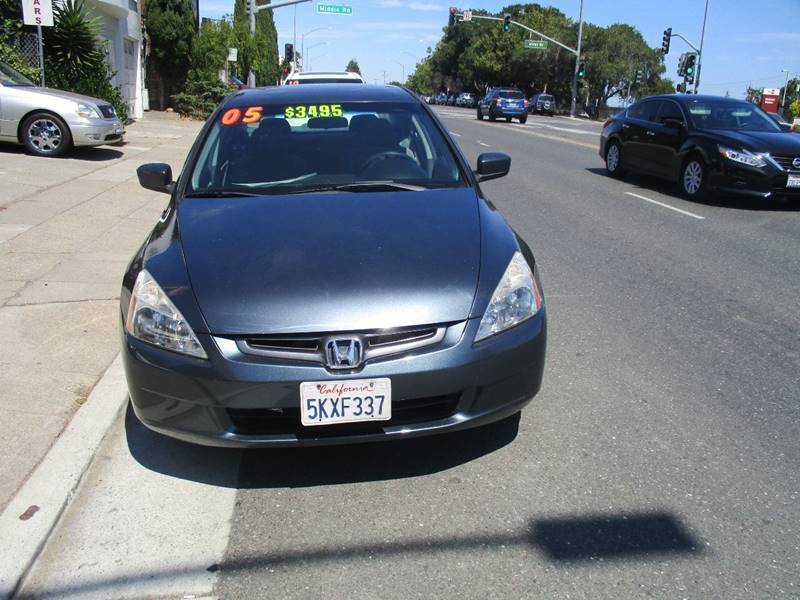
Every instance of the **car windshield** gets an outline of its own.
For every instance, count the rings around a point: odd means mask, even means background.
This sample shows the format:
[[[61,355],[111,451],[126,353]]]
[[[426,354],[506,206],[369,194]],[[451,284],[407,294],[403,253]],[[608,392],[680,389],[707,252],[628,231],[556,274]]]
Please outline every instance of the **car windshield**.
[[[549,95],[540,95],[538,98],[539,101],[545,102],[549,102],[553,101],[553,97]]]
[[[7,87],[25,87],[36,86],[33,82],[23,75],[4,63],[0,62],[0,84]]]
[[[694,100],[687,103],[687,108],[694,126],[698,128],[716,130],[735,130],[781,132],[780,127],[758,107],[748,102]]]
[[[463,187],[466,183],[453,153],[439,129],[421,105],[409,103],[332,102],[328,103],[297,105],[260,105],[229,108],[217,116],[201,148],[187,188],[186,195],[241,194],[278,194],[322,191],[415,190],[449,187]]]
[[[523,92],[517,91],[500,91],[498,95],[502,98],[511,99],[520,99],[524,98]]]

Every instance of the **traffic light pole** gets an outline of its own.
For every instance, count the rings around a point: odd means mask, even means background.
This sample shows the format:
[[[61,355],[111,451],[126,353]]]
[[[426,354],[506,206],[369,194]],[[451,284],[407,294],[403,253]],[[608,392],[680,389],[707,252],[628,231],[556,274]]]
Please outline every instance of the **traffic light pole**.
[[[571,105],[570,112],[571,117],[576,117],[577,94],[579,70],[580,56],[582,41],[583,11],[583,0],[581,0],[580,4],[579,23],[578,38],[576,54],[575,68],[573,76]]]
[[[699,83],[702,65],[702,52],[703,48],[705,31],[708,12],[708,8],[709,0],[706,0],[705,4],[705,8],[703,24],[701,35],[700,48],[698,54],[697,67],[697,71],[694,84],[694,91],[696,95],[698,92]]]
[[[249,21],[249,28],[251,35],[255,35],[256,29],[256,13],[262,10],[269,10],[286,6],[293,5],[311,1],[309,0],[278,0],[265,4],[258,4],[258,0],[247,0],[247,4]],[[248,87],[256,87],[255,75],[251,66],[248,75]]]

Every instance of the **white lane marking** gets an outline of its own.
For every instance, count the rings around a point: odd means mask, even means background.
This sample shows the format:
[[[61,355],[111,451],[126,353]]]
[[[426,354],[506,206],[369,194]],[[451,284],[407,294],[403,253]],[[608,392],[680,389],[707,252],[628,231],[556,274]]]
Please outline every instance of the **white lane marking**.
[[[677,212],[697,219],[704,220],[705,217],[682,209],[674,207],[670,205],[657,201],[635,193],[631,192],[625,192],[625,194],[632,196],[651,203]]]
[[[457,137],[461,137],[461,134],[454,132],[450,131],[452,132],[448,132],[452,135]]]
[[[481,141],[477,141],[478,144],[485,147],[491,147],[490,145],[485,143]]]
[[[571,128],[567,128],[550,125],[545,125],[545,127],[554,130],[567,132],[577,134],[593,135],[597,135],[598,132],[588,131],[579,129]]]

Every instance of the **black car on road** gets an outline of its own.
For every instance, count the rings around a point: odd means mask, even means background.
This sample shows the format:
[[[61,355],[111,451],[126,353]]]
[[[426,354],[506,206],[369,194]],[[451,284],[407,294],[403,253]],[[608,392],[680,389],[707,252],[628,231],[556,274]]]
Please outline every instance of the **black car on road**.
[[[725,97],[675,94],[649,97],[638,102],[605,122],[601,136],[599,153],[605,161],[607,171],[614,176],[621,176],[629,169],[679,182],[685,197],[699,199],[713,191],[728,194],[741,194],[759,198],[782,197],[800,197],[800,136],[788,135],[760,108],[749,102]]]
[[[443,433],[498,421],[519,412],[539,390],[543,372],[546,334],[545,306],[533,253],[485,197],[479,182],[506,175],[511,157],[497,153],[480,154],[474,171],[435,113],[410,91],[392,86],[309,84],[245,90],[230,95],[206,122],[176,182],[168,164],[145,164],[137,171],[142,186],[170,194],[169,206],[127,268],[121,290],[122,353],[133,410],[146,426],[171,436],[208,445],[285,446],[365,442]]]
[[[482,120],[486,115],[491,122],[499,118],[504,118],[509,122],[514,118],[518,118],[521,123],[525,123],[527,119],[527,111],[528,101],[520,90],[513,88],[493,88],[478,102],[477,109],[477,119]]]
[[[551,94],[542,93],[536,94],[530,98],[528,109],[531,114],[539,114],[553,116],[555,111],[556,106],[554,97]]]

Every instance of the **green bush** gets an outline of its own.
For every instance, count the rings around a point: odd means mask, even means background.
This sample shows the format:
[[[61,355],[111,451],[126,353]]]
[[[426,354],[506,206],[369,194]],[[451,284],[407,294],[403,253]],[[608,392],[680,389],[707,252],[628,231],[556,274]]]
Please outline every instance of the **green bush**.
[[[232,91],[229,86],[219,81],[191,80],[186,82],[185,91],[172,96],[173,104],[176,111],[182,116],[203,120],[207,119],[226,96]]]
[[[800,99],[799,99],[792,102],[789,107],[789,111],[794,119],[795,118],[800,117]]]

